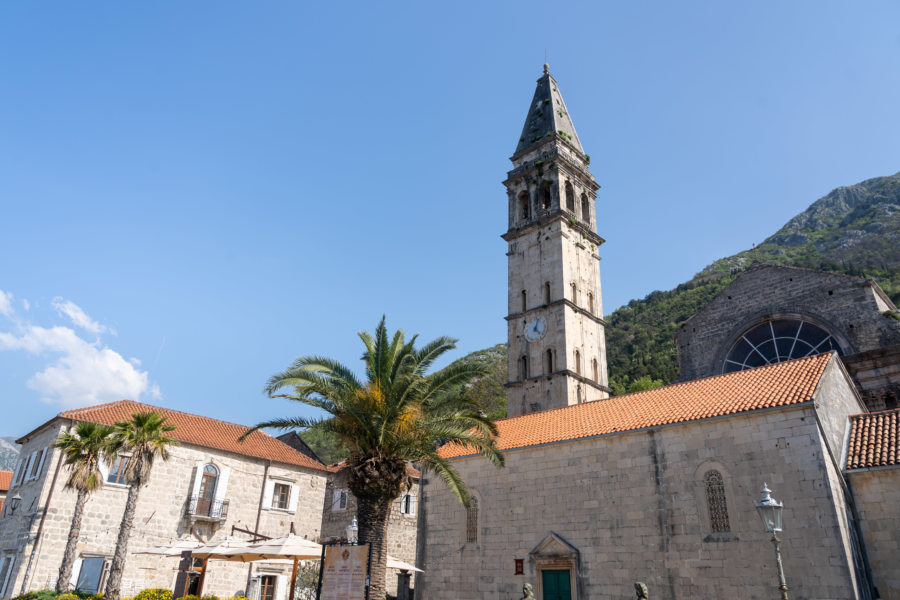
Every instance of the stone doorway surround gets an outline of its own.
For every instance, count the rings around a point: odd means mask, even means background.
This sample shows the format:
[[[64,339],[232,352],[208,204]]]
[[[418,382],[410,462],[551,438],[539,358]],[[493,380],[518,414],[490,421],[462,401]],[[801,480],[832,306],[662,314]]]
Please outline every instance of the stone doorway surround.
[[[529,559],[535,569],[537,582],[536,596],[537,600],[544,600],[543,583],[543,570],[569,570],[570,577],[571,600],[577,600],[580,596],[579,592],[580,570],[580,551],[557,533],[551,531],[529,554]]]

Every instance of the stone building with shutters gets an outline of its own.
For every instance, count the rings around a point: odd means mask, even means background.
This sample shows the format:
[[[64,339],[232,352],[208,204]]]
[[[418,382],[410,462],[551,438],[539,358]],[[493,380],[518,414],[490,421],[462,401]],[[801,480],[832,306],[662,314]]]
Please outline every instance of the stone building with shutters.
[[[533,586],[537,600],[621,599],[634,596],[634,582],[646,582],[652,599],[776,598],[778,582],[770,539],[754,510],[765,482],[786,507],[781,549],[790,597],[825,599],[900,599],[898,481],[900,470],[900,410],[869,411],[896,406],[900,329],[896,308],[873,281],[800,269],[755,265],[680,329],[676,338],[684,381],[666,387],[610,398],[607,384],[604,329],[600,299],[598,213],[594,207],[597,185],[558,86],[546,65],[536,87],[506,181],[509,220],[503,238],[508,242],[508,415],[498,423],[497,443],[506,456],[506,468],[497,469],[470,448],[447,445],[440,450],[468,484],[473,500],[464,508],[433,473],[423,472],[420,485],[417,594],[430,600],[469,598],[518,600],[525,582]]]
[[[398,498],[393,502],[387,529],[387,551],[390,556],[404,562],[415,565],[416,557],[418,501],[420,472],[408,465],[407,470],[410,480],[410,487]],[[347,481],[347,472],[340,463],[331,467],[331,473],[326,487],[321,529],[322,539],[326,541],[343,539],[347,538],[347,528],[357,516],[357,500],[350,491]],[[388,593],[396,596],[398,583],[396,570],[388,569],[386,585]]]
[[[248,540],[247,530],[271,537],[282,536],[292,532],[312,540],[319,540],[328,470],[310,450],[301,451],[259,430],[242,443],[236,440],[248,427],[128,400],[64,412],[20,438],[21,458],[12,478],[10,493],[18,497],[15,507],[8,501],[0,515],[0,598],[9,598],[23,591],[55,587],[77,494],[65,488],[67,474],[60,451],[50,447],[54,440],[81,420],[104,424],[129,419],[132,413],[155,410],[177,427],[171,434],[180,443],[171,449],[169,461],[155,461],[148,484],[141,489],[123,580],[122,596],[129,596],[146,587],[174,587],[178,558],[134,553],[140,550],[178,540],[217,541],[231,535]],[[105,486],[88,498],[72,580],[85,591],[102,590],[114,549],[128,489],[121,479],[121,464],[127,456],[104,470]],[[203,592],[225,597],[248,594],[261,600],[284,600],[290,575],[289,568],[212,561]]]

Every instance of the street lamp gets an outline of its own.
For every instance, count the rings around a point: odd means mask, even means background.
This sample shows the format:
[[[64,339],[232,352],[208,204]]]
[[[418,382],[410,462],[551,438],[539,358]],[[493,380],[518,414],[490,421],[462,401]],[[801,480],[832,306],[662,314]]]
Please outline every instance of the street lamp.
[[[761,491],[763,498],[756,506],[757,511],[763,524],[767,531],[773,534],[772,541],[774,545],[779,579],[779,588],[782,600],[788,600],[788,589],[785,579],[780,550],[780,540],[777,535],[782,529],[783,503],[771,498],[771,492],[765,483]]]
[[[9,514],[11,515],[15,513],[20,504],[22,499],[20,495],[17,493],[9,499]]]
[[[358,542],[358,533],[357,518],[353,517],[351,524],[346,527],[346,537],[349,544],[354,544]]]

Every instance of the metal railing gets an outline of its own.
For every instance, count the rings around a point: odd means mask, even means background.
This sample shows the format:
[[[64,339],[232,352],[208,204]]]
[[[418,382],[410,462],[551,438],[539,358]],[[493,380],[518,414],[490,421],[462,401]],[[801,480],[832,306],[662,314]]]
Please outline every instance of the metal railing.
[[[206,518],[216,520],[224,520],[227,516],[229,500],[216,500],[208,498],[196,496],[191,496],[188,500],[186,507],[186,514],[191,517],[198,518]]]

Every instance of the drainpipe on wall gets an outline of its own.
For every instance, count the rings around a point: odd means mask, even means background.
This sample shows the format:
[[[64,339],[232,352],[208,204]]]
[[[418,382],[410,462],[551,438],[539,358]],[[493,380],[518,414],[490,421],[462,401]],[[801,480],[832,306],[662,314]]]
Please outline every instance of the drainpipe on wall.
[[[41,537],[48,510],[56,484],[63,460],[63,453],[60,452],[49,491],[45,503],[38,529],[36,533],[32,549],[23,579],[20,594],[24,594],[32,568],[35,562],[38,549],[41,542]]]
[[[263,506],[263,501],[264,497],[268,471],[272,461],[267,461],[264,467],[264,470],[262,482],[254,531],[255,534],[259,532],[259,528],[261,517],[261,513]],[[248,573],[245,594],[249,594],[253,568],[252,563],[248,563]]]

